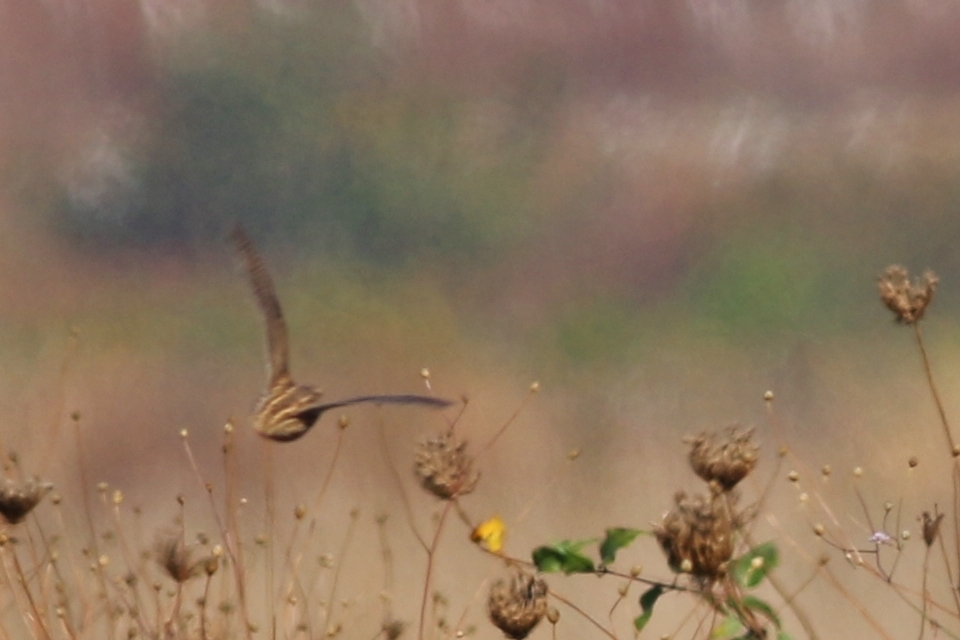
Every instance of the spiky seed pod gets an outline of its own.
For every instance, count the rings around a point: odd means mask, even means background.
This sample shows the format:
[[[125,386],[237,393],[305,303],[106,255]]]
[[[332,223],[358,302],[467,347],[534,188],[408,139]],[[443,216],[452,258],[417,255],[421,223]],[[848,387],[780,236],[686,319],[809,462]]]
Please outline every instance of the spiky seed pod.
[[[0,488],[0,514],[9,524],[16,524],[22,521],[39,503],[46,494],[52,489],[53,485],[42,481],[35,477],[23,483],[7,480]]]
[[[415,460],[415,470],[425,489],[441,499],[451,499],[472,492],[479,479],[479,473],[472,470],[473,458],[466,454],[467,443],[456,438],[452,432],[448,431],[436,437],[430,438],[422,442],[417,449]]]
[[[891,265],[878,277],[878,291],[882,302],[895,314],[897,322],[904,324],[914,324],[922,319],[925,311],[933,299],[939,279],[932,271],[926,271],[921,277],[916,279],[911,283],[908,272],[905,268],[899,265]]]
[[[689,461],[694,472],[709,484],[717,483],[724,491],[729,491],[754,469],[759,459],[759,448],[752,440],[752,429],[738,431],[734,426],[726,429],[726,437],[724,441],[717,443],[715,433],[703,433],[689,440],[691,446]]]
[[[548,588],[545,581],[518,568],[508,583],[501,579],[494,583],[491,588],[488,601],[488,610],[491,622],[509,638],[520,640],[526,637],[547,613],[547,598]]]
[[[733,528],[728,507],[723,496],[706,497],[699,495],[689,497],[682,491],[675,495],[675,507],[664,515],[662,522],[654,526],[654,534],[667,557],[668,562],[673,571],[689,573],[694,576],[714,581],[720,578],[726,573],[733,550]]]

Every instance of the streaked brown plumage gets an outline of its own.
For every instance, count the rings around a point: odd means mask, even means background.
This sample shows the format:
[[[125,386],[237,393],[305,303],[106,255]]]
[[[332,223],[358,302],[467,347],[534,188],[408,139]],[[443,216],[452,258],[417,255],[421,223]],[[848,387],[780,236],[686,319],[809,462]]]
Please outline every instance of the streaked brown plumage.
[[[278,441],[293,441],[304,435],[327,410],[362,403],[422,405],[440,408],[451,405],[450,401],[429,396],[415,395],[370,395],[354,397],[332,402],[321,402],[321,392],[313,387],[296,384],[289,374],[289,353],[287,331],[281,308],[271,279],[259,254],[242,227],[238,225],[234,229],[232,236],[244,261],[255,298],[265,318],[268,350],[268,387],[255,408],[254,427],[262,436]]]

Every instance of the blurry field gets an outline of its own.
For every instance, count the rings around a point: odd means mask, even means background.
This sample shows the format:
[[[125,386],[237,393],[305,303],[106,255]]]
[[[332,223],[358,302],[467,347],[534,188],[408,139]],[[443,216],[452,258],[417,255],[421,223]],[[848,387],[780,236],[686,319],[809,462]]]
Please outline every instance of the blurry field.
[[[317,576],[318,590],[338,603],[325,618],[315,606],[307,638],[338,622],[344,637],[374,638],[387,609],[410,624],[402,637],[415,637],[427,561],[400,498],[404,490],[418,531],[433,531],[441,504],[418,487],[412,469],[417,442],[442,430],[458,413],[367,407],[351,409],[340,449],[333,415],[296,444],[267,446],[251,430],[248,418],[264,382],[263,329],[224,232],[237,219],[249,226],[271,267],[290,327],[294,377],[322,387],[330,398],[366,393],[424,393],[424,366],[434,393],[468,402],[456,427],[478,453],[508,420],[512,426],[476,461],[482,479],[461,504],[475,523],[498,513],[507,524],[506,553],[521,558],[548,541],[597,537],[610,525],[649,529],[672,505],[675,490],[698,491],[682,437],[735,424],[755,427],[762,460],[743,492],[756,498],[775,477],[753,536],[776,541],[783,560],[778,573],[823,637],[901,637],[918,634],[924,557],[919,515],[952,507],[949,458],[911,329],[897,326],[876,297],[875,278],[889,263],[936,270],[942,282],[923,329],[947,415],[960,416],[960,258],[960,98],[955,89],[957,9],[932,3],[895,3],[873,12],[854,2],[767,7],[705,1],[631,11],[610,3],[395,5],[359,2],[321,10],[286,2],[258,8],[226,2],[172,10],[145,2],[136,12],[103,0],[82,16],[54,3],[34,8],[0,6],[0,276],[0,443],[8,476],[37,474],[63,496],[61,529],[47,498],[36,510],[43,530],[63,530],[73,555],[90,542],[81,491],[94,500],[95,528],[116,580],[123,580],[109,497],[118,488],[134,555],[153,549],[157,531],[173,528],[182,495],[184,530],[219,536],[212,509],[185,452],[181,429],[220,506],[231,476],[251,572],[253,614],[267,638],[266,568],[273,557],[276,576]],[[454,627],[484,638],[501,637],[486,619],[486,590],[503,565],[469,542],[469,529],[451,514],[434,561],[432,587],[447,598],[438,615]],[[865,548],[877,528],[914,531],[892,588],[813,535],[821,520],[852,547]],[[619,584],[609,577],[548,576],[549,586],[605,624]],[[710,611],[690,597],[665,597],[644,635],[693,637]],[[666,582],[674,579],[655,540],[645,535],[617,561]],[[959,628],[943,560],[932,562],[927,587],[950,634]],[[20,618],[25,602],[5,593],[0,599],[4,637],[43,637]],[[600,637],[595,626],[563,608],[557,637]],[[640,591],[633,587],[610,624],[627,638]],[[223,424],[235,421],[232,476],[223,469]],[[328,552],[342,569],[334,583],[319,558]],[[781,608],[791,638],[804,637],[788,607]],[[290,602],[279,637],[296,637]],[[3,554],[2,586],[15,580],[11,556]],[[287,540],[310,570],[291,571]],[[156,566],[144,562],[137,575],[168,580]],[[944,525],[949,550],[958,536],[950,515]],[[267,519],[267,494],[276,498],[276,520]],[[311,509],[302,524],[292,514],[299,503]],[[882,523],[886,500],[900,521]],[[376,519],[388,515],[381,539]]]

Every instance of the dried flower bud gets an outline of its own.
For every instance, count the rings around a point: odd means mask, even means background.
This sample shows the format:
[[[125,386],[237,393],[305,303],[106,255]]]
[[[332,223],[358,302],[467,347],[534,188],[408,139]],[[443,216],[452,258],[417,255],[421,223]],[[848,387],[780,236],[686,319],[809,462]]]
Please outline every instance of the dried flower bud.
[[[925,510],[921,517],[923,538],[926,545],[929,547],[934,543],[939,533],[940,526],[945,514],[941,513],[934,516]]]
[[[52,484],[43,482],[37,478],[33,478],[24,483],[19,483],[8,479],[0,488],[0,513],[8,523],[13,524],[21,522],[37,505],[52,488]]]
[[[504,580],[499,580],[492,585],[488,601],[488,610],[491,621],[509,638],[520,640],[526,637],[547,613],[547,598],[548,588],[545,582],[531,574],[518,569],[507,584]]]
[[[704,433],[690,439],[691,449],[689,456],[690,463],[695,473],[708,483],[716,482],[725,491],[729,491],[753,470],[759,459],[759,449],[751,440],[753,430],[737,431],[736,427],[727,428],[725,441],[715,445],[715,433]]]
[[[204,569],[205,559],[197,561],[193,559],[192,548],[188,548],[185,544],[182,536],[177,532],[170,532],[159,535],[155,546],[156,560],[169,576],[178,583],[183,583],[195,576]]]
[[[699,495],[688,497],[681,491],[675,497],[675,507],[664,516],[662,522],[654,526],[654,534],[667,557],[668,563],[673,570],[712,580],[718,579],[724,575],[733,552],[733,527],[728,506],[722,496],[708,498]]]
[[[881,300],[895,315],[898,322],[905,324],[914,324],[922,318],[926,309],[932,300],[939,280],[932,271],[927,271],[911,284],[907,270],[900,265],[891,265],[878,277],[878,289]]]
[[[415,471],[426,489],[441,499],[451,499],[472,492],[479,479],[479,473],[472,470],[473,459],[466,454],[466,442],[458,440],[450,430],[436,437],[425,440],[418,447],[415,460]]]

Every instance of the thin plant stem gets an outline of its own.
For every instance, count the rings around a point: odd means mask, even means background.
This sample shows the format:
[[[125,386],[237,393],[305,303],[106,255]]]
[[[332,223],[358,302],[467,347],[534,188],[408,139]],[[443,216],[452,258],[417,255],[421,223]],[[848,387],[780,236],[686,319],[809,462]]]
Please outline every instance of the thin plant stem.
[[[338,431],[338,436],[334,446],[333,455],[319,492],[314,502],[312,509],[312,513],[317,514],[319,513],[328,489],[341,452],[346,430],[346,425],[342,423]]]
[[[103,570],[98,561],[101,555],[99,549],[88,492],[89,488],[80,427],[80,415],[76,413],[71,417],[74,428],[80,479],[80,491],[88,528],[90,549],[94,560],[95,572],[101,590],[105,598],[108,591],[106,578],[104,577]],[[113,625],[107,621],[108,640],[114,640],[115,636]]]
[[[550,592],[550,596],[562,603],[577,613],[595,627],[606,636],[612,640],[618,640],[617,636],[601,624],[582,609],[566,598],[557,593],[551,589]]]
[[[198,467],[187,437],[181,437],[190,466],[201,487],[207,495],[216,522],[225,546],[234,574],[238,597],[245,630],[248,640],[252,640],[252,633],[246,599],[243,566],[239,545],[239,535],[234,536],[232,532],[236,531],[236,520],[231,507],[232,486],[229,460],[232,449],[232,442],[233,424],[228,421],[224,430],[224,443],[222,448],[224,460],[224,468],[226,489],[225,494],[227,503],[226,510],[227,525],[221,518],[213,497],[213,485],[205,481]]]
[[[46,623],[46,618],[35,599],[29,586],[29,582],[21,564],[15,547],[11,552],[18,579],[26,596],[36,624],[42,633],[42,637],[49,639],[52,637]]]
[[[332,608],[334,603],[340,575],[343,567],[345,558],[351,542],[355,538],[354,533],[359,516],[359,509],[355,508],[350,512],[350,524],[344,537],[340,552],[339,557],[336,561],[327,602],[327,618],[324,625],[328,630],[331,629],[330,621],[332,618]]]
[[[912,322],[918,347],[922,358],[924,370],[940,419],[950,450],[953,462],[953,500],[954,504],[953,515],[954,536],[955,540],[954,560],[960,568],[960,469],[957,456],[958,451],[948,420],[933,374],[929,356],[924,343],[923,335],[919,322]],[[951,589],[956,596],[958,585],[951,579]],[[960,614],[960,599],[957,599],[958,607],[958,614]],[[946,563],[949,571],[950,564],[949,559]]]
[[[914,322],[913,325],[918,346],[922,357],[924,370],[940,419],[950,450],[952,456],[956,448],[956,444],[951,431],[945,409],[932,373],[932,369],[928,353],[926,349],[921,328],[919,322]]]
[[[530,390],[518,407],[491,438],[486,442],[481,450],[475,455],[475,460],[478,460],[484,456],[515,421],[530,401],[531,397],[539,391],[539,383],[532,383]]]
[[[401,501],[407,523],[416,539],[425,552],[429,554],[429,546],[426,540],[417,528],[412,507],[407,493],[404,488],[402,479],[391,455],[389,446],[386,437],[382,422],[378,426],[378,431],[384,456],[387,462],[387,467],[394,478],[396,486],[400,494]]]
[[[273,453],[273,443],[266,439],[262,439],[263,464],[265,471],[266,529],[265,534],[266,554],[266,570],[267,576],[264,585],[271,629],[271,640],[277,640],[277,614],[274,590],[274,565],[273,542],[272,537],[275,531],[276,516]]]
[[[427,605],[430,599],[429,597],[432,574],[435,556],[437,548],[444,526],[447,517],[450,512],[454,501],[446,500],[436,528],[433,540],[428,549],[427,554],[427,562],[420,613],[418,625],[418,640],[424,640]]]

